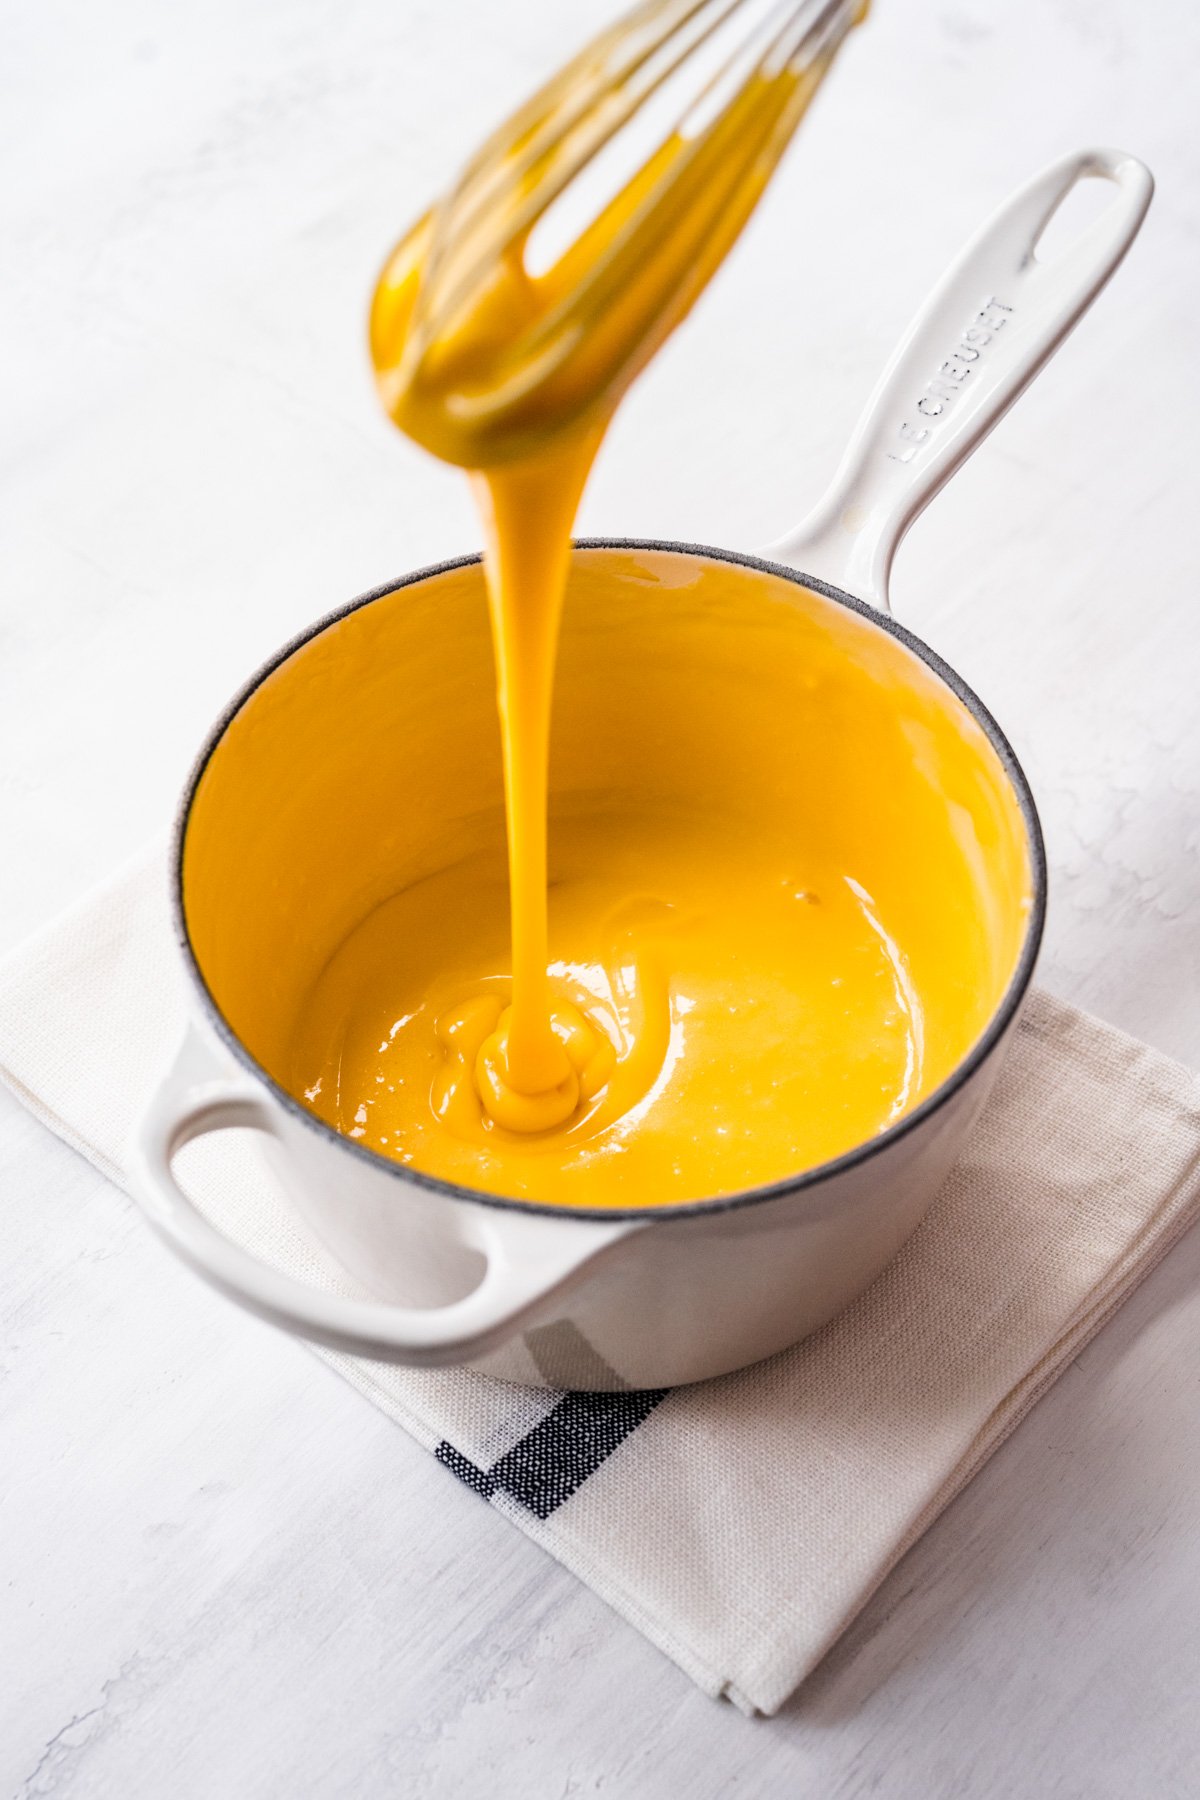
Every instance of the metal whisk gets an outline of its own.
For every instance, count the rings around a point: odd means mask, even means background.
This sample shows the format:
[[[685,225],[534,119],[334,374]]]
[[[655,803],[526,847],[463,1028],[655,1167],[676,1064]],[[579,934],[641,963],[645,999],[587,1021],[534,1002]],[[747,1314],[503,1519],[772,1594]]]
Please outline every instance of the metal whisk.
[[[865,0],[648,0],[589,44],[485,142],[451,192],[396,250],[380,283],[373,322],[373,348],[389,408],[399,419],[396,397],[420,381],[425,359],[494,289],[498,276],[524,278],[528,240],[555,204],[655,95],[677,100],[666,134],[617,196],[584,224],[550,267],[530,282],[539,297],[505,343],[503,380],[476,370],[456,401],[460,416],[487,432],[492,453],[517,454],[534,424],[544,437],[552,388],[570,414],[571,392],[620,390],[685,313],[740,230],[844,37],[865,11]],[[627,329],[604,331],[605,309],[633,293]],[[572,368],[586,339],[587,380]]]

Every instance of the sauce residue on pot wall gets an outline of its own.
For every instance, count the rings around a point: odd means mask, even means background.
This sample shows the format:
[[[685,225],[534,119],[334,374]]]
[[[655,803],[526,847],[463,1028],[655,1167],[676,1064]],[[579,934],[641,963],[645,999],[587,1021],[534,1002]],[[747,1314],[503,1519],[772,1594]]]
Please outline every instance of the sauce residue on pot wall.
[[[225,728],[195,791],[185,840],[184,893],[189,937],[212,996],[237,1036],[273,1078],[359,1146],[466,1187],[579,1207],[684,1202],[782,1179],[866,1140],[938,1086],[970,1051],[1001,1003],[1027,936],[1031,875],[1024,822],[1002,759],[968,709],[921,658],[870,619],[766,570],[668,550],[590,548],[573,560],[557,673],[549,839],[549,989],[601,1029],[614,1049],[611,1075],[565,1125],[540,1133],[511,1133],[476,1110],[469,1045],[446,1025],[478,997],[477,1037],[509,997],[509,926],[503,785],[484,582],[478,564],[449,569],[383,595],[316,633],[261,682]]]

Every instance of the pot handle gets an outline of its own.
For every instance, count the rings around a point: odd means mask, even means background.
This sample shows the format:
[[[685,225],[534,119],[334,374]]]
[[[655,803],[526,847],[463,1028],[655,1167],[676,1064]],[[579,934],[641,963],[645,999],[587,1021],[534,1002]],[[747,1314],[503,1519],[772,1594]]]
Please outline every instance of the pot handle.
[[[210,1284],[251,1312],[300,1336],[351,1355],[414,1366],[439,1366],[476,1359],[499,1347],[537,1306],[563,1287],[601,1251],[641,1226],[638,1222],[535,1216],[472,1205],[469,1243],[486,1257],[486,1272],[472,1293],[444,1306],[425,1309],[319,1291],[261,1261],[207,1220],[180,1186],[173,1172],[173,1158],[187,1143],[216,1130],[247,1127],[278,1136],[274,1104],[253,1079],[232,1075],[191,1027],[177,1058],[147,1107],[130,1150],[129,1187],[151,1223],[171,1248]]]
[[[828,491],[798,527],[762,554],[824,579],[889,612],[888,584],[895,551],[916,517],[995,425],[1057,348],[1121,262],[1142,223],[1153,193],[1153,177],[1141,161],[1115,149],[1091,148],[1071,154],[1047,168],[1001,207],[948,270],[894,352],[852,435],[847,451]],[[1042,262],[1035,252],[1051,217],[1079,182],[1097,177],[1112,183],[1116,191],[1107,208],[1060,254]]]

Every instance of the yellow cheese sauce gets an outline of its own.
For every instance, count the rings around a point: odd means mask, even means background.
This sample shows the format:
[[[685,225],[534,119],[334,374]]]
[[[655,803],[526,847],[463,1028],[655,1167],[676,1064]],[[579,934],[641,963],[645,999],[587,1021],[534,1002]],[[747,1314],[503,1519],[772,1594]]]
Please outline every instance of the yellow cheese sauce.
[[[866,1141],[943,1082],[987,1027],[1014,972],[1027,929],[1032,875],[1021,812],[1001,759],[967,709],[921,659],[871,621],[780,576],[699,555],[613,548],[574,553],[563,615],[550,760],[547,985],[569,1058],[571,1007],[596,1035],[574,1046],[582,1092],[569,1121],[538,1134],[493,1124],[477,1092],[478,1055],[511,997],[505,804],[484,579],[476,563],[434,575],[359,608],[319,632],[262,681],[228,725],[195,791],[184,848],[184,915],[200,969],[227,1022],[273,1079],[335,1129],[382,1156],[472,1188],[552,1203],[596,1207],[681,1203],[776,1181]],[[594,1088],[587,1072],[606,1041],[613,1065]]]
[[[241,781],[295,813],[286,759],[297,754],[299,706],[328,759],[307,785],[308,834],[327,854],[301,875],[308,852],[289,836],[289,876],[265,871],[264,809],[239,800],[218,755],[198,790],[184,863],[189,928],[218,1005],[275,1077],[338,1132],[415,1170],[500,1194],[576,1206],[669,1204],[756,1187],[829,1159],[885,1129],[950,1073],[990,1018],[1019,954],[1030,885],[1021,821],[1004,774],[979,728],[914,657],[850,614],[835,620],[715,563],[689,583],[613,568],[613,591],[572,580],[572,594],[603,634],[555,685],[573,517],[604,428],[626,386],[696,298],[741,228],[824,69],[786,67],[734,97],[694,138],[673,137],[549,271],[531,276],[520,236],[486,282],[440,313],[421,284],[447,280],[432,215],[395,252],[376,294],[370,341],[381,390],[395,422],[440,456],[472,471],[486,531],[486,581],[502,752],[504,838],[492,804],[471,804],[495,777],[495,726],[481,726],[479,636],[452,608],[419,608],[427,638],[407,661],[362,662],[357,614],[306,648],[303,705],[278,671],[226,734]],[[245,863],[240,885],[292,924],[272,973],[230,946],[233,928],[213,829],[222,809]],[[552,702],[565,717],[568,770],[548,840]],[[623,603],[657,584],[676,591],[651,626]],[[429,698],[414,703],[413,673],[431,655],[440,671]],[[363,822],[359,833],[321,814],[315,792]],[[657,184],[673,164],[681,175],[664,206]],[[579,287],[603,250],[603,278]]]
[[[648,814],[558,832],[550,946],[551,985],[564,1049],[579,1072],[581,1092],[567,1124],[530,1139],[496,1129],[478,1093],[477,1060],[510,999],[510,982],[493,974],[506,958],[506,877],[502,859],[472,858],[387,901],[342,944],[322,973],[305,1016],[299,1063],[311,1077],[307,1097],[320,1116],[366,1146],[463,1183],[540,1199],[589,1205],[611,1198],[687,1198],[744,1187],[835,1155],[901,1114],[924,1089],[923,1015],[904,959],[863,884],[799,850],[791,858],[731,829],[716,858],[710,821]],[[420,942],[421,966],[414,970],[410,945]]]

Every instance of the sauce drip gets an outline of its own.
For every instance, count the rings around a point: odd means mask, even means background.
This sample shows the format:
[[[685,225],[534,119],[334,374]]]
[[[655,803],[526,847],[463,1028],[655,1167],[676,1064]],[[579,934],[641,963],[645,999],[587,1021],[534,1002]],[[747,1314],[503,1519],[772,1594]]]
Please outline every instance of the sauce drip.
[[[554,991],[547,973],[547,778],[555,660],[574,516],[600,441],[621,395],[697,298],[740,232],[830,62],[836,44],[815,61],[756,75],[696,127],[675,131],[545,273],[529,273],[529,229],[517,232],[480,278],[470,261],[475,239],[439,232],[439,214],[427,214],[395,251],[378,285],[371,320],[371,349],[382,396],[395,423],[441,458],[469,469],[485,529],[485,558],[503,747],[511,928],[511,992],[506,1004],[478,994],[454,1002],[435,1027],[446,1060],[434,1081],[434,1110],[460,1133],[483,1118],[509,1133],[543,1134],[590,1116],[620,1062],[612,1024],[591,1000]],[[647,1087],[657,1074],[649,1051],[630,1044],[623,1066],[640,1070]],[[648,1042],[666,1044],[668,1020],[645,1011]],[[463,1099],[470,1083],[479,1111]]]

